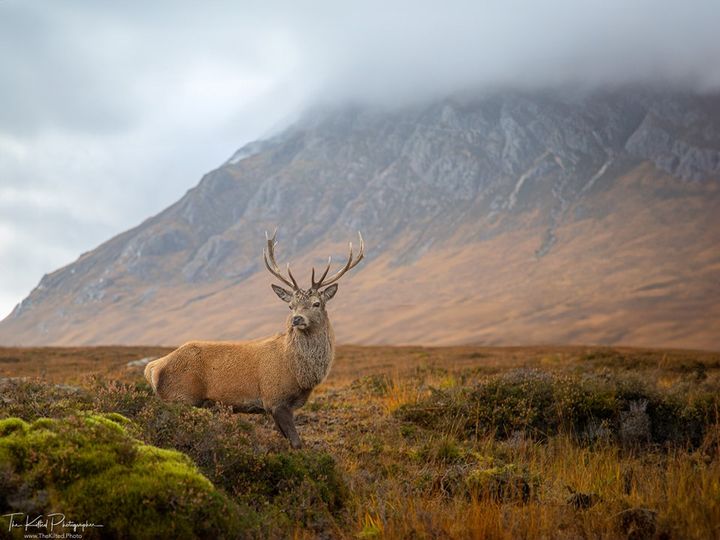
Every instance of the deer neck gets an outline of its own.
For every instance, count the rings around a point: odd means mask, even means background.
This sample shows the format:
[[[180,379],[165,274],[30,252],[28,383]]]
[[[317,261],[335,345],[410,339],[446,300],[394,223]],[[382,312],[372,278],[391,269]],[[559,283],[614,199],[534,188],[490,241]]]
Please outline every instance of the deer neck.
[[[299,385],[303,389],[312,389],[323,381],[329,372],[334,358],[334,333],[330,321],[326,318],[324,324],[316,326],[306,331],[300,331],[289,327],[286,336],[286,349],[288,353],[290,364]]]

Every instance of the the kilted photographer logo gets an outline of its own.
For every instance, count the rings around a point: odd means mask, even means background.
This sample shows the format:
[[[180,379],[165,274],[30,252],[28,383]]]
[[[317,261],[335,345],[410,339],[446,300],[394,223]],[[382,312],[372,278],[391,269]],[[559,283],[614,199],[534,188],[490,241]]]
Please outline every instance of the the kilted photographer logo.
[[[8,519],[8,531],[12,531],[20,529],[24,532],[24,538],[51,539],[81,539],[85,531],[89,528],[100,528],[104,525],[85,521],[78,522],[68,518],[62,513],[54,513],[33,515],[18,512],[18,513],[5,514],[1,516]]]

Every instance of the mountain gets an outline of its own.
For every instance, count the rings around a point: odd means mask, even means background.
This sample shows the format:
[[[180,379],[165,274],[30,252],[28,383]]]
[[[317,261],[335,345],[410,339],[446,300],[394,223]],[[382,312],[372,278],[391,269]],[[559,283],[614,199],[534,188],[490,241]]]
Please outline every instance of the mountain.
[[[340,291],[330,308],[339,341],[362,343],[483,344],[594,343],[720,349],[720,96],[625,89],[591,93],[551,92],[506,92],[459,95],[429,104],[396,109],[354,106],[312,110],[280,134],[245,146],[169,208],[47,276],[0,325],[0,344],[82,344],[115,343],[176,344],[188,339],[245,339],[281,330],[287,309],[269,289],[270,277],[262,265],[263,232],[279,226],[277,254],[281,264],[288,260],[307,286],[311,265],[321,266],[328,255],[343,262],[347,243],[361,229],[366,240],[366,261],[341,280]]]

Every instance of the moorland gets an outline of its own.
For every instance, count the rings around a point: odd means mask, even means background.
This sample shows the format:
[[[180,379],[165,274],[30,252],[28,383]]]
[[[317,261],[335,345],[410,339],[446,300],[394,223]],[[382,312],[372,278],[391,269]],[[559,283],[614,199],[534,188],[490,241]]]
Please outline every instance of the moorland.
[[[157,401],[142,376],[142,359],[160,356],[172,349],[152,347],[0,348],[0,514],[45,514],[56,511],[104,526],[83,530],[84,537],[337,538],[720,538],[720,352],[594,347],[377,347],[341,346],[331,374],[297,413],[297,425],[306,448],[294,452],[276,431],[270,416],[236,414],[221,405],[201,409]],[[0,537],[22,537],[20,528],[8,533],[8,517],[0,518]]]

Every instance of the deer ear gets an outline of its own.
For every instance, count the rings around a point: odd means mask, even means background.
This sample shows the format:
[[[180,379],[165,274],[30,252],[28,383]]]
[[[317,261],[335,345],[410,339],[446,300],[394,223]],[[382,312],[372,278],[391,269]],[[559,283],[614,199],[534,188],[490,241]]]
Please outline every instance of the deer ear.
[[[285,302],[289,303],[292,299],[292,293],[274,284],[271,285],[273,290],[279,298]]]
[[[325,289],[321,293],[325,302],[326,302],[333,298],[336,293],[338,289],[338,284],[334,284],[329,286]]]

